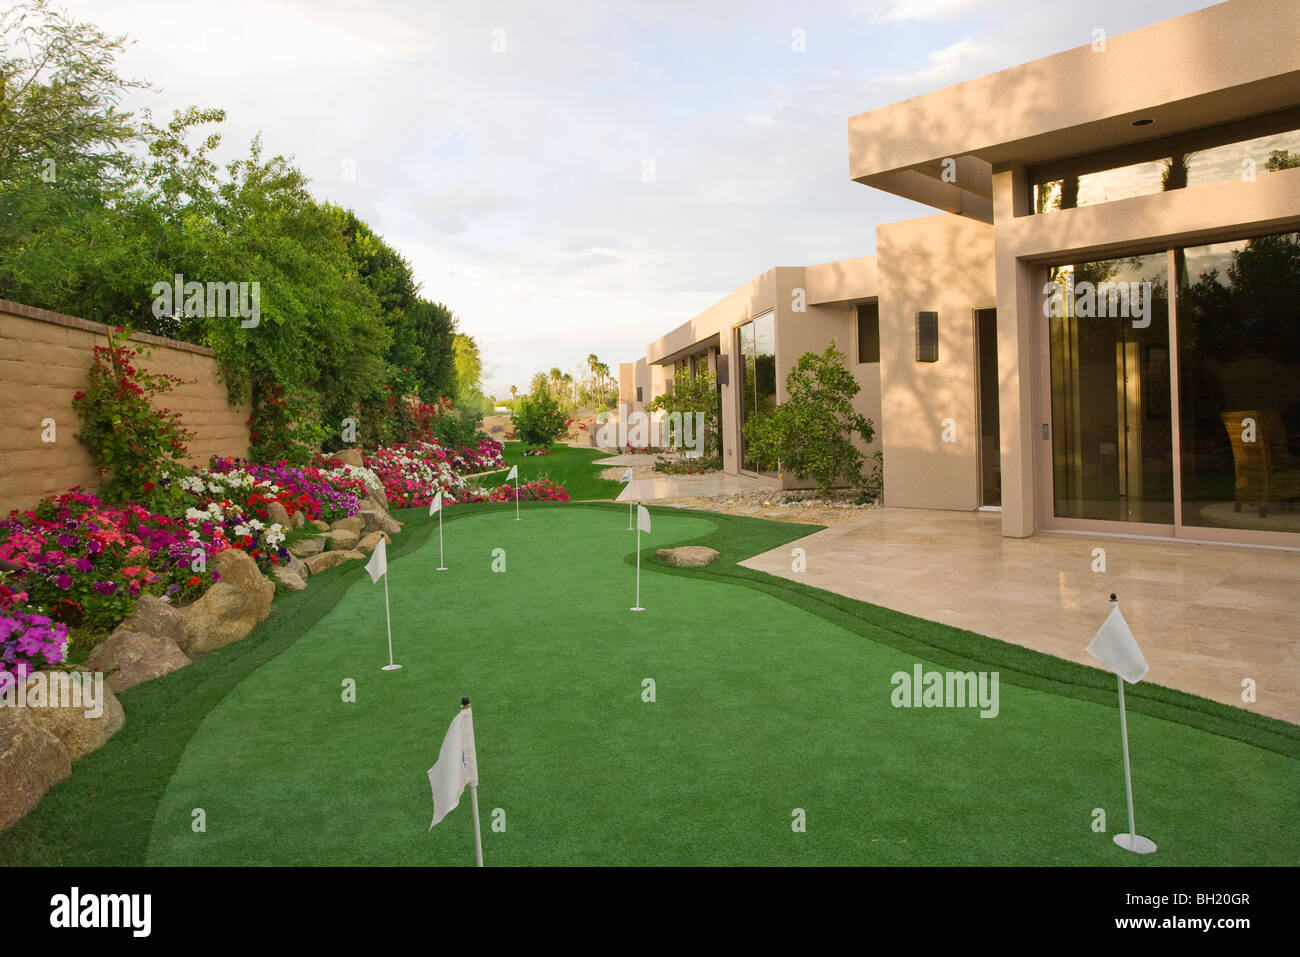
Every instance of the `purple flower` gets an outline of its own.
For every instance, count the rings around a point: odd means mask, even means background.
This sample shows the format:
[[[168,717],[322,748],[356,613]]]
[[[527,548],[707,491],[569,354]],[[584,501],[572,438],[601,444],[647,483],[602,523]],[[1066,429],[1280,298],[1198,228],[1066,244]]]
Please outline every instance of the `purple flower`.
[[[88,558],[83,557],[77,559],[74,563],[75,567],[80,571],[85,572],[90,572],[93,568],[93,564]]]
[[[97,592],[102,595],[111,595],[115,592],[117,587],[115,582],[94,582],[91,587]]]
[[[71,577],[65,574],[60,574],[55,579],[55,584],[61,589],[66,591],[72,587],[73,581]]]

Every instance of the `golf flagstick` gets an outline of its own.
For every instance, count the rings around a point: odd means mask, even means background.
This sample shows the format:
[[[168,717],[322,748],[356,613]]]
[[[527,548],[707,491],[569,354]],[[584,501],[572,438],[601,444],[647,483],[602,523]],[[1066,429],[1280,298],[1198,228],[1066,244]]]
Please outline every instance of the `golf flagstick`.
[[[621,476],[619,481],[623,484],[631,483],[633,476],[631,467],[627,467]],[[629,499],[629,521],[628,530],[633,530],[633,502]]]
[[[471,710],[468,697],[462,697],[460,710],[450,723],[433,767],[428,770],[428,778],[431,788],[434,807],[434,816],[429,826],[429,831],[458,806],[466,786],[471,789],[471,804],[474,822],[474,836],[476,867],[483,867],[481,830],[477,797],[478,771]]]
[[[640,535],[643,528],[648,534],[652,528],[648,511],[642,506],[637,504],[637,534],[635,604],[630,610],[635,612],[644,611],[644,607],[640,606],[639,591],[640,551]]]
[[[443,549],[442,512],[442,491],[440,489],[430,504],[430,515],[437,513],[439,518],[440,566],[435,570],[440,571],[446,570]]]
[[[517,464],[511,468],[506,480],[513,479],[515,483],[514,487],[516,506],[516,521],[520,521],[519,512],[518,470]]]
[[[1138,854],[1151,854],[1157,850],[1157,845],[1151,840],[1136,833],[1124,687],[1125,679],[1137,684],[1150,670],[1119,608],[1117,596],[1111,593],[1110,600],[1111,612],[1086,649],[1089,654],[1101,661],[1117,676],[1123,759],[1129,827],[1128,833],[1115,834],[1113,839],[1117,846]]]
[[[388,671],[400,670],[402,666],[394,663],[393,658],[391,632],[391,615],[388,590],[386,555],[386,544],[382,536],[365,567],[373,582],[377,582],[381,576],[384,580],[384,587],[389,663],[380,670]]]
[[[470,780],[471,806],[473,821],[476,867],[484,867],[477,792],[477,769],[475,756],[475,776]],[[470,708],[470,700],[466,697],[462,697],[462,711]],[[471,722],[470,728],[471,744],[473,740]]]

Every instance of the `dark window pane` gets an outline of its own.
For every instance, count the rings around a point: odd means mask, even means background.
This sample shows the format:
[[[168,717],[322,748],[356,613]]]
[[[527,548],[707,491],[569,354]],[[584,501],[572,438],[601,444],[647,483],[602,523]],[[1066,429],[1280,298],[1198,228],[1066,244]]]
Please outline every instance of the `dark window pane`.
[[[874,363],[880,361],[879,324],[879,316],[878,303],[860,304],[857,309],[858,363]]]

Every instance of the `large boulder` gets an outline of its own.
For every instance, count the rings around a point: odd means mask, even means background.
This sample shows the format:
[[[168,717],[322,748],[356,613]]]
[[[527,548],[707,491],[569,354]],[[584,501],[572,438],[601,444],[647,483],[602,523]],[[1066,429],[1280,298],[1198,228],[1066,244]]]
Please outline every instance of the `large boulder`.
[[[320,536],[311,536],[311,537],[299,540],[288,547],[289,552],[293,555],[302,558],[317,554],[324,550],[326,541]]]
[[[329,551],[336,550],[348,551],[356,547],[360,538],[360,533],[346,529],[334,529],[322,536]]]
[[[390,507],[386,496],[386,492],[381,484],[378,488],[367,485],[368,496],[362,503],[362,507],[376,507],[386,512],[388,511]]]
[[[287,529],[291,526],[291,518],[284,506],[277,501],[272,501],[267,504],[268,514],[268,522],[278,524]]]
[[[272,570],[275,578],[280,582],[282,586],[291,591],[299,591],[304,590],[307,586],[303,576],[291,570],[286,566],[278,566]]]
[[[256,562],[249,554],[237,549],[227,549],[214,556],[209,566],[220,575],[221,581],[235,586],[246,592],[254,601],[257,611],[258,621],[265,619],[269,613],[272,600],[274,596],[274,584],[260,572]]]
[[[301,511],[295,511],[292,517],[292,521],[293,527],[299,529],[303,528],[306,523],[305,514]]]
[[[311,573],[303,560],[294,555],[290,554],[283,562],[283,567],[298,576],[304,579]]]
[[[348,560],[357,559],[362,559],[366,557],[363,553],[356,551],[335,550],[324,552],[304,560],[313,575],[342,564]]]
[[[386,544],[391,544],[391,539],[388,534],[382,531],[374,531],[367,535],[358,542],[355,550],[367,553],[372,553],[382,539]]]
[[[37,804],[51,787],[69,776],[71,769],[71,759],[65,746],[53,732],[39,725],[26,708],[0,707],[0,832],[6,830]]]
[[[364,509],[359,513],[362,521],[363,533],[369,533],[382,530],[390,535],[399,533],[402,526],[385,511],[377,509]]]
[[[326,532],[330,530],[330,527],[328,523],[319,519],[315,519],[307,522],[306,524],[322,532]]]
[[[175,606],[151,595],[145,595],[138,599],[130,616],[117,626],[114,632],[130,632],[164,637],[179,645],[185,639],[185,633],[183,617]]]
[[[363,459],[360,451],[354,448],[348,448],[333,453],[332,457],[337,459],[345,465],[357,468],[363,467]]]
[[[155,679],[190,664],[190,660],[180,648],[181,643],[186,642],[183,616],[177,612],[177,618],[181,625],[181,632],[178,639],[167,635],[118,630],[95,648],[85,661],[86,667],[106,673],[108,689],[118,693],[143,682]]]
[[[214,584],[194,603],[181,609],[185,623],[186,637],[180,648],[188,655],[192,655],[211,652],[246,637],[261,619],[256,600],[245,590],[223,580]]]
[[[72,761],[98,749],[125,724],[125,712],[105,680],[96,678],[91,672],[74,671],[70,672],[37,672],[28,676],[25,691],[28,705],[27,710],[38,725],[53,733],[62,743]],[[39,687],[41,697],[37,700],[32,693]],[[31,706],[38,700],[40,706]]]
[[[677,548],[665,549],[657,549],[656,558],[667,564],[680,567],[702,567],[711,563],[719,557],[719,552],[711,548],[700,546],[682,546]]]
[[[363,528],[363,520],[358,516],[350,516],[333,522],[330,526],[331,530],[347,530],[360,536]]]

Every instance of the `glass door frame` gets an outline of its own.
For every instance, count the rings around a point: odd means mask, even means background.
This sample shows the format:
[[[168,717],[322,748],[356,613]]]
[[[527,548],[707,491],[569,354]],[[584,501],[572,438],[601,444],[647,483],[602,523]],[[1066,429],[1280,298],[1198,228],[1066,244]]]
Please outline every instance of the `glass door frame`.
[[[1173,524],[1063,518],[1055,515],[1052,400],[1050,331],[1042,314],[1041,291],[1050,279],[1050,266],[1067,254],[1038,258],[1028,264],[1029,294],[1022,302],[1032,310],[1030,352],[1035,358],[1032,383],[1032,433],[1035,450],[1032,456],[1035,530],[1082,532],[1131,537],[1145,537],[1218,544],[1264,546],[1300,549],[1300,533],[1280,532],[1184,525],[1182,511],[1182,454],[1177,311],[1179,298],[1179,279],[1175,271],[1175,249],[1206,244],[1204,240],[1170,244],[1164,249],[1168,282],[1168,324],[1173,503]],[[1104,258],[1113,259],[1134,255],[1154,255],[1162,251],[1149,247],[1107,252]],[[1253,238],[1254,233],[1211,241],[1228,242]],[[1078,261],[1086,261],[1090,253],[1077,253]],[[1042,435],[1043,423],[1049,424],[1047,440]]]

